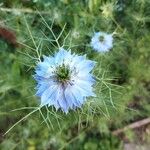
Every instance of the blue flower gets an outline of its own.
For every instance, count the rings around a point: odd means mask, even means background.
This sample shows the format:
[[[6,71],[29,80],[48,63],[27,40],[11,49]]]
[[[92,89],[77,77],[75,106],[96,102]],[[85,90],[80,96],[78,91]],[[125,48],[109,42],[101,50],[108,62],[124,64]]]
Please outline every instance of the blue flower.
[[[99,52],[105,52],[110,50],[113,46],[113,39],[112,34],[108,34],[103,32],[96,32],[92,38],[91,41],[91,45],[93,48],[95,50]]]
[[[58,110],[59,108],[66,113],[67,113],[69,109],[74,109],[78,107],[81,107],[84,102],[85,102],[87,97],[96,95],[93,92],[93,87],[92,87],[95,82],[93,75],[91,73],[92,70],[95,65],[95,61],[87,60],[85,56],[80,56],[73,54],[71,54],[71,51],[66,51],[65,49],[61,48],[60,48],[58,53],[55,53],[54,57],[48,56],[44,56],[44,58],[43,62],[38,63],[35,71],[36,73],[34,76],[35,80],[37,81],[37,85],[36,89],[37,89],[36,95],[40,97],[41,99],[41,106],[46,106],[44,105],[53,106]]]

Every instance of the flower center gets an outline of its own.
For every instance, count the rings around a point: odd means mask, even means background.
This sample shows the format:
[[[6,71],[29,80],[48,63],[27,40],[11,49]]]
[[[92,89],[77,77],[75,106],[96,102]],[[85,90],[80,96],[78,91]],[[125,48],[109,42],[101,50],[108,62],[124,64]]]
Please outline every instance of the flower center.
[[[100,42],[104,42],[104,36],[100,35],[99,40]]]
[[[69,67],[64,65],[63,63],[62,65],[57,67],[56,71],[56,75],[57,81],[65,83],[63,82],[65,82],[69,80],[70,78],[70,72]]]

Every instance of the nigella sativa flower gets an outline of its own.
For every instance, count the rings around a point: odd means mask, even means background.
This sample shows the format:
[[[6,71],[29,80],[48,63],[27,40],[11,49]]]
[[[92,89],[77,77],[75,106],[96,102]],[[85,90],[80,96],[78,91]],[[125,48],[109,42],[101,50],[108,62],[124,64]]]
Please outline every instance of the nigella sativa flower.
[[[41,106],[46,106],[44,105],[53,106],[58,110],[59,108],[66,113],[67,113],[69,109],[74,109],[78,107],[81,107],[84,102],[85,102],[87,97],[91,96],[95,96],[94,92],[93,91],[93,87],[92,87],[95,81],[95,80],[91,72],[95,65],[95,61],[88,60],[87,61],[86,56],[80,56],[73,54],[71,54],[71,51],[66,51],[65,49],[61,48],[60,48],[58,53],[57,51],[53,57],[51,56],[44,56],[44,60],[43,61],[38,63],[35,72],[37,73],[33,76],[37,82],[37,91],[36,95],[40,97],[41,97]]]
[[[112,34],[108,34],[103,32],[96,32],[92,38],[91,41],[91,47],[95,50],[99,52],[105,52],[110,50],[113,46],[113,39]]]

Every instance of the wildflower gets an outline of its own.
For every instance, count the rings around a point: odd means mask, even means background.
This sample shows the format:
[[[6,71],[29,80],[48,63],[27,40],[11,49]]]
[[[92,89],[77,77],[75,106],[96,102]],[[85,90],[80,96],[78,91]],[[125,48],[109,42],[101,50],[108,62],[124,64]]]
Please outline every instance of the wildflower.
[[[91,40],[91,45],[93,48],[95,50],[99,52],[104,52],[108,51],[112,48],[113,44],[113,39],[112,34],[108,34],[103,32],[98,32],[96,33],[95,33]]]
[[[78,107],[81,107],[84,102],[85,102],[87,97],[91,96],[95,96],[95,95],[92,90],[93,89],[92,87],[95,81],[92,74],[90,73],[95,65],[95,61],[87,60],[84,56],[80,56],[73,54],[71,54],[71,51],[66,51],[65,49],[61,48],[60,48],[59,52],[55,53],[54,57],[48,56],[50,57],[44,56],[44,61],[37,64],[36,70],[35,79],[37,82],[37,91],[36,95],[40,97],[41,97],[41,106],[48,105],[48,106],[52,106],[52,105],[58,110],[59,108],[66,113],[67,113],[69,109],[74,109]]]

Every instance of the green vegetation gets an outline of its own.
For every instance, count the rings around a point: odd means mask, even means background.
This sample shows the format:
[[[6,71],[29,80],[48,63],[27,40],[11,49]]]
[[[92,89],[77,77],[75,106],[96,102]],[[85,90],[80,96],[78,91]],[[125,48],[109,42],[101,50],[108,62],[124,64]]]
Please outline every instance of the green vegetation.
[[[11,149],[22,150],[39,150],[43,149],[48,150],[66,149],[83,150],[123,150],[123,139],[112,135],[112,131],[125,126],[136,121],[150,116],[150,71],[149,67],[150,61],[150,1],[148,0],[62,0],[58,1],[40,0],[1,0],[0,3],[0,104],[0,149],[5,150]],[[55,112],[53,107],[38,109],[40,101],[35,95],[35,88],[36,84],[33,78],[35,65],[42,57],[42,55],[53,55],[61,45],[67,48],[71,48],[73,52],[80,54],[87,54],[87,58],[97,61],[97,65],[94,71],[97,81],[97,83],[94,88],[97,95],[97,98],[90,98],[88,102],[84,105],[82,110],[71,111],[68,115],[62,113],[61,111]],[[94,51],[90,46],[90,41],[93,33],[99,31],[113,33],[114,43],[112,50],[102,54]],[[134,131],[126,131],[125,134],[129,141],[136,140]],[[19,119],[23,119],[4,136],[3,136]],[[145,135],[145,142],[150,144],[150,139]]]

